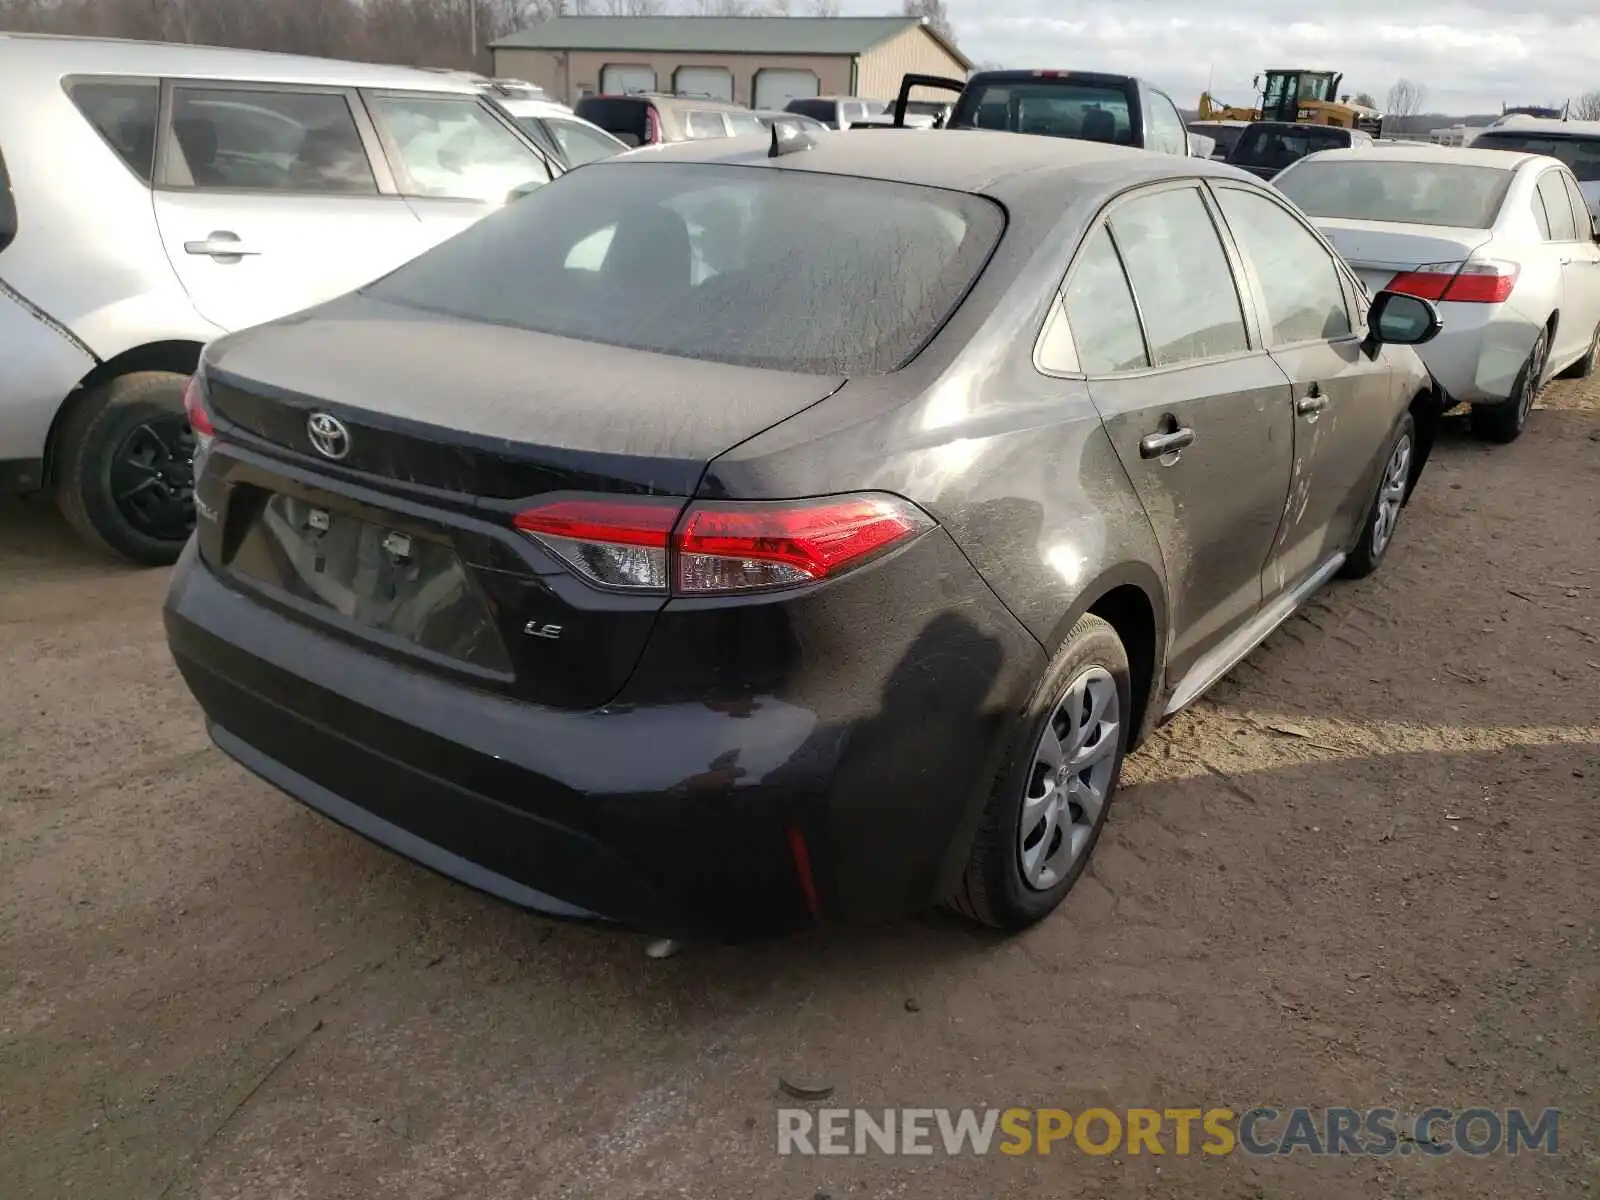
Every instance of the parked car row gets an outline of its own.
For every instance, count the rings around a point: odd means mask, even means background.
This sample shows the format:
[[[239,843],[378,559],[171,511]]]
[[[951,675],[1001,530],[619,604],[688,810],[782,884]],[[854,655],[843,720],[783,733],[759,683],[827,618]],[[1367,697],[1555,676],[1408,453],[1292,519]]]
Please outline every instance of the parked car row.
[[[1371,575],[1389,552],[1447,402],[1467,401],[1490,436],[1514,436],[1550,371],[1595,367],[1600,251],[1573,172],[1548,156],[1366,148],[1313,152],[1266,180],[1196,154],[1171,99],[1137,78],[1077,72],[981,72],[962,82],[939,131],[844,135],[808,118],[652,94],[586,98],[574,111],[498,80],[232,51],[0,35],[0,337],[19,365],[0,385],[0,464],[15,485],[52,487],[77,528],[139,562],[178,561],[164,614],[170,646],[219,748],[316,811],[433,868],[531,909],[687,936],[743,938],[942,903],[1011,931],[1049,914],[1089,863],[1129,750],[1200,696],[1333,577]],[[929,77],[909,76],[887,124],[904,125],[910,90]]]

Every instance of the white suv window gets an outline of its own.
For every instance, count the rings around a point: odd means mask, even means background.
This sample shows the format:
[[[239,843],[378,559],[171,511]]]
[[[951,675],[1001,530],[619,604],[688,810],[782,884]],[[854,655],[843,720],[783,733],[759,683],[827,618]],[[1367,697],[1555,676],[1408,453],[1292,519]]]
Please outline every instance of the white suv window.
[[[513,191],[549,181],[551,175],[540,157],[474,99],[385,94],[368,96],[369,109],[389,138],[400,160],[402,190],[412,196],[495,201],[501,200]]]
[[[686,114],[686,131],[690,139],[702,139],[723,138],[729,135],[721,112],[702,110],[689,110]]]
[[[174,88],[166,182],[170,185],[205,190],[247,190],[326,194],[372,194],[377,191],[372,169],[345,95],[335,93],[289,92],[180,85]]]

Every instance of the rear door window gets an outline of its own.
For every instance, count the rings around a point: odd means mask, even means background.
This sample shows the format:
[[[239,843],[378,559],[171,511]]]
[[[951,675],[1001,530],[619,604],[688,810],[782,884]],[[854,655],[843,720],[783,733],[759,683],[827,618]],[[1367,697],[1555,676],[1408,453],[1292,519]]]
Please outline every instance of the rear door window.
[[[939,330],[985,264],[1004,227],[999,206],[976,195],[807,172],[762,170],[705,164],[611,160],[571,174],[478,223],[370,286],[366,292],[384,301],[552,335],[691,358],[818,374],[880,374],[895,370]]]
[[[68,84],[68,93],[80,112],[130,170],[148,185],[152,181],[159,101],[159,86],[154,82],[127,82],[79,79]]]
[[[1090,375],[1111,373],[1147,367],[1149,362],[1138,315],[1121,260],[1104,225],[1099,227],[1086,242],[1074,267],[1065,292],[1065,309],[1077,351],[1077,366]],[[1075,365],[1064,357],[1052,362],[1047,346],[1040,360],[1047,369],[1072,370]]]
[[[181,84],[174,88],[165,173],[168,186],[206,190],[236,190],[326,194],[376,194],[374,175],[345,94],[338,93],[281,92]]]
[[[1577,240],[1577,234],[1572,209],[1562,182],[1559,170],[1552,170],[1545,173],[1538,182],[1538,193],[1544,205],[1550,228],[1550,237],[1552,241],[1560,242]]]
[[[1124,263],[1141,316],[1153,366],[1168,366],[1248,350],[1248,339],[1236,283],[1216,228],[1198,190],[1184,187],[1138,197],[1114,209],[1109,224]]]
[[[557,118],[547,118],[545,125],[558,144],[569,166],[575,166],[609,157],[624,151],[626,147],[602,132],[579,122]]]
[[[1216,196],[1241,251],[1253,267],[1265,306],[1269,349],[1350,335],[1352,324],[1338,266],[1323,245],[1285,209],[1264,196],[1234,188],[1219,188]]]
[[[1146,148],[1156,151],[1185,156],[1189,150],[1187,132],[1175,106],[1166,94],[1152,90],[1146,93],[1149,104],[1150,141]]]
[[[367,106],[398,157],[397,174],[406,195],[482,201],[499,200],[516,190],[549,181],[551,175],[542,158],[475,99],[388,94],[369,94]]]
[[[1577,239],[1582,240],[1592,235],[1594,217],[1580,189],[1571,176],[1563,175],[1562,179],[1573,207],[1575,220],[1577,224]]]

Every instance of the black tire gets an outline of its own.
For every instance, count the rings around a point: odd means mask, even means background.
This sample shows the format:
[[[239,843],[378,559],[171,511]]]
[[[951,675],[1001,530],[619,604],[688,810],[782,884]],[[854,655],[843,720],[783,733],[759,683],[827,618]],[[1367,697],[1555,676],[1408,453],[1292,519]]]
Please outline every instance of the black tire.
[[[1016,720],[1010,746],[991,791],[962,879],[946,902],[953,910],[984,925],[1016,932],[1037,922],[1054,910],[1071,889],[1091,859],[1113,801],[1131,731],[1131,687],[1127,654],[1112,625],[1094,615],[1086,615],[1077,622],[1046,670],[1024,713]],[[1101,668],[1114,679],[1119,708],[1113,764],[1104,799],[1085,846],[1067,872],[1049,890],[1036,890],[1024,880],[1018,849],[1023,803],[1034,768],[1034,749],[1074,680],[1092,668]]]
[[[1340,573],[1344,578],[1359,579],[1372,575],[1381,564],[1390,547],[1413,480],[1412,465],[1418,452],[1418,441],[1414,418],[1409,411],[1404,415],[1388,443],[1382,467],[1357,542],[1341,566]],[[1385,505],[1394,503],[1389,491],[1393,483],[1392,476],[1401,447],[1405,446],[1405,461],[1401,469],[1405,493],[1391,509]],[[1387,511],[1387,520],[1380,526],[1380,520]]]
[[[55,467],[55,493],[58,506],[75,532],[89,543],[137,564],[161,567],[175,561],[193,529],[192,470],[193,440],[184,415],[183,395],[187,377],[172,372],[150,371],[125,374],[93,388],[77,400],[60,429]]]
[[[1561,373],[1557,378],[1565,380],[1570,379],[1587,379],[1600,370],[1600,325],[1598,325],[1588,351],[1584,357]]]
[[[1471,431],[1475,437],[1507,445],[1516,440],[1526,428],[1527,419],[1545,383],[1543,375],[1548,353],[1548,329],[1541,331],[1514,384],[1511,395],[1506,401],[1494,404],[1473,404],[1471,411]]]

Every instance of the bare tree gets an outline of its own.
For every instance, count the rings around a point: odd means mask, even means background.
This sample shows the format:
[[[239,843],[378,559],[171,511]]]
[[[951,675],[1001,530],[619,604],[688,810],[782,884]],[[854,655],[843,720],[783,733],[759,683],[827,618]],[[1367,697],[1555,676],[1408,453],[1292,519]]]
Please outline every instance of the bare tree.
[[[903,0],[903,11],[905,15],[922,18],[934,31],[949,41],[954,42],[954,31],[949,19],[946,0]]]
[[[621,16],[649,16],[661,13],[664,6],[662,0],[599,0],[599,10],[602,15]]]
[[[1600,120],[1600,90],[1592,90],[1585,93],[1572,102],[1571,117],[1580,120]]]
[[[837,17],[841,14],[839,0],[810,0],[807,11],[808,15],[827,18]]]
[[[751,15],[751,5],[749,0],[691,0],[690,6],[692,14],[702,16],[742,16]]]
[[[1386,115],[1402,120],[1407,120],[1422,113],[1428,95],[1426,86],[1412,81],[1406,78],[1400,78],[1388,91]]]
[[[1354,103],[1368,108],[1377,109],[1377,103],[1374,96],[1370,93],[1364,92],[1360,92],[1355,95]]]

